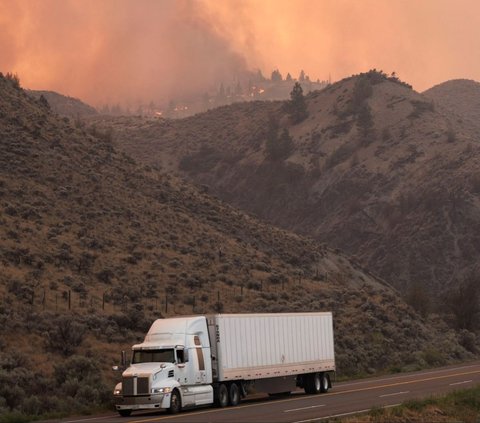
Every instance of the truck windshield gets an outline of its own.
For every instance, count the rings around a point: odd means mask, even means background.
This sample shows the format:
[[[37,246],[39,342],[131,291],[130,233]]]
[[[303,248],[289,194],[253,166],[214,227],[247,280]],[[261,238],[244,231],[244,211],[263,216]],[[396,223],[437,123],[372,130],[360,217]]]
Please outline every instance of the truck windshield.
[[[174,349],[156,349],[154,350],[135,350],[133,354],[132,360],[132,364],[144,363],[159,362],[175,362]]]

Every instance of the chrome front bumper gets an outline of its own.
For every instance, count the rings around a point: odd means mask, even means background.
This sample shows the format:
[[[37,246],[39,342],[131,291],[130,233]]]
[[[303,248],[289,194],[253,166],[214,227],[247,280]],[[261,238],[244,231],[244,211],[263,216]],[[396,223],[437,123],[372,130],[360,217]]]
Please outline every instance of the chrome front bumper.
[[[116,410],[130,410],[153,409],[165,409],[170,407],[170,393],[165,394],[142,396],[115,396],[114,398],[115,406]]]

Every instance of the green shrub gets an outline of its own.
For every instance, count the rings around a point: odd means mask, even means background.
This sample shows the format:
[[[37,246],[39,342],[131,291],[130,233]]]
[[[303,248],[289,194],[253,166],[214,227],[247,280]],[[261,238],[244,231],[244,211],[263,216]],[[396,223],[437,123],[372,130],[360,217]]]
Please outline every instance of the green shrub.
[[[282,274],[274,273],[269,276],[267,280],[268,280],[269,283],[274,284],[280,284],[288,281],[287,277],[286,276]]]
[[[32,416],[29,416],[17,411],[12,412],[0,413],[0,423],[28,423],[32,421]]]
[[[366,103],[365,103],[359,107],[357,115],[357,127],[360,137],[360,144],[365,147],[375,140],[375,134],[373,117],[372,115],[370,106]]]
[[[77,406],[98,406],[103,404],[108,401],[110,391],[103,383],[101,376],[101,370],[98,364],[94,359],[81,356],[73,356],[54,367],[54,376],[57,384],[62,392],[75,400]]]
[[[369,414],[374,420],[377,418],[379,418],[385,415],[386,410],[382,407],[372,407],[369,412]]]
[[[68,380],[76,380],[80,382],[86,380],[95,381],[99,381],[100,375],[100,370],[98,364],[93,359],[82,356],[75,355],[54,366],[54,376],[58,385],[62,385]]]
[[[465,329],[462,329],[458,335],[458,340],[460,344],[461,345],[468,351],[475,353],[477,352],[477,348],[476,341],[477,341],[476,336],[474,333],[469,331]]]
[[[352,94],[351,105],[351,109],[352,113],[358,113],[368,98],[370,98],[373,92],[372,84],[369,78],[365,75],[361,75],[356,79]]]
[[[408,117],[411,118],[417,118],[427,112],[434,112],[435,108],[433,102],[430,102],[414,100],[411,103],[414,109],[410,114]]]
[[[416,400],[408,400],[410,401],[406,401],[402,406],[413,411],[419,412],[423,410],[425,407],[422,401]]]
[[[294,144],[292,139],[287,129],[284,128],[280,136],[267,139],[266,146],[266,155],[268,159],[275,161],[279,161],[287,159],[292,153],[294,149]]]
[[[19,89],[20,89],[20,80],[17,74],[12,73],[8,72],[5,76],[5,78],[14,88]]]
[[[61,316],[52,322],[53,327],[48,330],[46,334],[46,347],[51,351],[60,353],[65,356],[71,356],[82,343],[85,335],[86,329],[84,325],[79,323],[69,316]]]
[[[423,353],[423,358],[428,365],[431,366],[437,365],[441,365],[445,364],[445,359],[443,355],[436,349],[432,347],[426,349]]]
[[[284,109],[288,113],[293,124],[297,124],[305,120],[308,116],[307,106],[301,85],[296,81],[290,95],[290,100],[286,103]]]
[[[21,408],[23,413],[27,414],[28,415],[38,415],[45,411],[43,405],[42,401],[35,395],[27,397],[22,401],[22,403]]]

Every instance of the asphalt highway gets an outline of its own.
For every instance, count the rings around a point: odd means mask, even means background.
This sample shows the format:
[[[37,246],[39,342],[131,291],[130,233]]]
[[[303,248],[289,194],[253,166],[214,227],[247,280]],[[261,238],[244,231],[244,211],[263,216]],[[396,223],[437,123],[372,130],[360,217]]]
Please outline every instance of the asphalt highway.
[[[307,395],[300,390],[287,397],[273,398],[266,396],[256,396],[250,399],[244,399],[237,407],[217,408],[200,408],[182,412],[173,416],[162,411],[153,413],[149,412],[134,412],[129,418],[123,418],[115,413],[93,417],[62,419],[61,423],[143,423],[166,422],[186,423],[235,422],[276,422],[303,423],[319,421],[327,418],[340,417],[369,411],[373,407],[390,407],[411,399],[419,399],[446,393],[455,390],[472,387],[480,384],[480,361],[466,364],[446,367],[432,370],[386,376],[334,384],[332,389],[327,394]]]

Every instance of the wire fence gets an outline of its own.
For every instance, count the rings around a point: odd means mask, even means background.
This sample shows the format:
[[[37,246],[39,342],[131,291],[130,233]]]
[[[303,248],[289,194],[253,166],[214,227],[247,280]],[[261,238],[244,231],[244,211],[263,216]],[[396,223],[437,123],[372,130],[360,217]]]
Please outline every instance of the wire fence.
[[[211,309],[218,312],[223,311],[223,303],[249,301],[273,293],[279,294],[294,289],[296,285],[301,285],[303,280],[301,275],[296,278],[274,281],[264,280],[252,281],[239,285],[230,285],[220,282],[209,289],[185,290],[180,293],[169,293],[167,288],[163,291],[150,292],[151,295],[132,299],[126,294],[119,294],[113,287],[106,290],[85,290],[78,292],[72,289],[59,290],[42,286],[11,292],[7,290],[3,295],[3,302],[9,304],[19,301],[37,311],[65,312],[72,311],[89,313],[108,314],[127,311],[133,307],[140,307],[144,310],[165,315],[192,313],[200,310]],[[325,274],[320,280],[326,280],[329,275]]]

